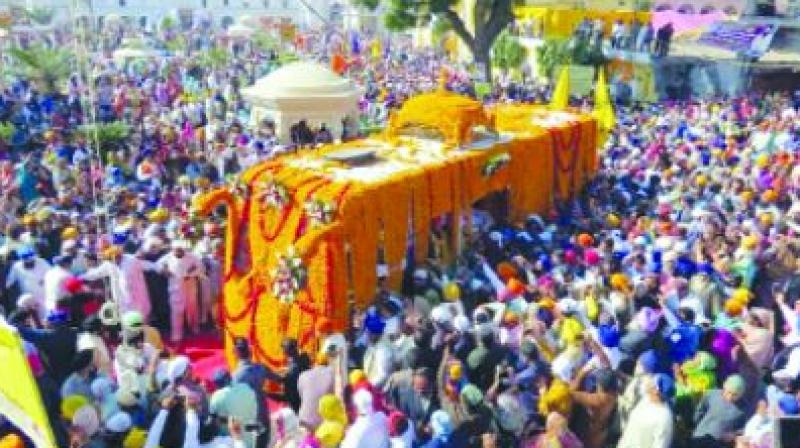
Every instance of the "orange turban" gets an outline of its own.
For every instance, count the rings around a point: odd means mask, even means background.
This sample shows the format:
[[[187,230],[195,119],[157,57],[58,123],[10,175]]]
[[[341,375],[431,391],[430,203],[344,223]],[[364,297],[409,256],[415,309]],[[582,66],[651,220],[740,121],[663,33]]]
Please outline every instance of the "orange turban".
[[[588,234],[584,233],[578,236],[577,241],[579,245],[585,248],[590,247],[594,244],[594,240],[592,236]]]
[[[734,317],[740,315],[744,309],[744,304],[739,300],[732,298],[726,301],[724,305],[724,309],[727,315]]]
[[[521,282],[515,278],[511,278],[507,283],[506,287],[509,292],[516,296],[524,294],[525,290],[525,285]]]
[[[761,197],[762,201],[768,203],[775,202],[778,198],[778,193],[774,190],[770,189],[765,191],[764,192]]]
[[[498,264],[497,269],[498,275],[504,282],[508,282],[511,279],[517,277],[517,271],[515,267],[510,263],[505,261]]]
[[[24,448],[25,446],[23,439],[19,435],[15,434],[10,434],[0,439],[0,448]]]

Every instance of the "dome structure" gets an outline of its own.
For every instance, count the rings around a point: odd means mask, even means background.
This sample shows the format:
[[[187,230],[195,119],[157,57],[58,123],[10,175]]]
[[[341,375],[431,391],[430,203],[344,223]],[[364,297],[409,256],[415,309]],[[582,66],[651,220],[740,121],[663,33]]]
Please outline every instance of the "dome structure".
[[[300,61],[285,65],[259,80],[253,85],[242,90],[243,97],[252,105],[251,120],[257,123],[267,118],[274,121],[280,138],[288,140],[290,127],[301,120],[305,120],[312,126],[326,125],[337,137],[341,135],[343,118],[356,119],[357,107],[361,92],[353,82],[336,74],[328,68],[313,62]]]

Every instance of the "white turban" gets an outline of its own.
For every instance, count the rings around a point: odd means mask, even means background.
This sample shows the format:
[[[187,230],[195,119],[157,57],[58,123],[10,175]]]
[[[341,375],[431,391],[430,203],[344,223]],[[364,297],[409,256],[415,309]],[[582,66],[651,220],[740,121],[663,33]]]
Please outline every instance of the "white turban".
[[[173,383],[179,378],[183,376],[186,372],[189,366],[190,361],[188,357],[184,356],[178,356],[170,361],[167,372],[168,380]]]
[[[370,415],[373,411],[373,398],[372,394],[368,391],[364,389],[359,389],[353,396],[353,403],[357,411],[358,415]]]
[[[98,431],[100,426],[99,417],[94,407],[87,404],[78,409],[73,416],[72,421],[72,425],[81,429],[86,436],[90,437],[95,435]]]
[[[128,413],[124,412],[117,412],[108,419],[105,424],[105,428],[109,431],[115,433],[125,433],[132,428],[132,421],[131,417]]]

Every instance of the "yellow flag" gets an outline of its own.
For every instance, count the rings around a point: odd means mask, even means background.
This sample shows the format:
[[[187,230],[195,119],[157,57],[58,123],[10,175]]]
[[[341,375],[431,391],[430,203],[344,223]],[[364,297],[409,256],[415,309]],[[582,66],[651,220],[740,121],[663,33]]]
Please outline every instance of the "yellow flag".
[[[381,58],[383,53],[382,46],[382,45],[379,39],[375,39],[372,43],[371,48],[371,57],[376,60]]]
[[[551,110],[565,110],[569,104],[570,90],[569,66],[564,66],[561,71],[551,99],[550,106]]]
[[[606,81],[605,70],[601,67],[595,87],[595,96],[593,116],[597,120],[600,140],[598,144],[603,145],[609,133],[615,125],[615,116],[613,106],[611,102],[608,83]]]
[[[0,382],[0,413],[31,438],[37,448],[55,448],[56,446],[49,420],[40,396],[39,389],[32,374],[21,340],[15,329],[7,324],[0,315],[0,357],[3,363],[3,378],[9,380]]]

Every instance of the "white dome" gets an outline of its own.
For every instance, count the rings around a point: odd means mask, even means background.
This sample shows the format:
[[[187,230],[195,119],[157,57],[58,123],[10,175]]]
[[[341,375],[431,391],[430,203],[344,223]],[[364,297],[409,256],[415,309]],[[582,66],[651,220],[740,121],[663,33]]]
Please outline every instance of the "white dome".
[[[265,77],[260,79],[251,87],[244,89],[245,96],[265,98],[297,98],[336,97],[357,95],[358,90],[353,82],[336,74],[329,69],[317,63],[300,61],[288,64],[276,70]]]

